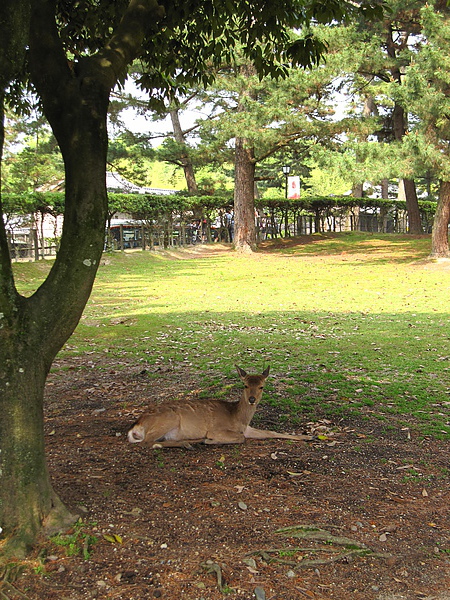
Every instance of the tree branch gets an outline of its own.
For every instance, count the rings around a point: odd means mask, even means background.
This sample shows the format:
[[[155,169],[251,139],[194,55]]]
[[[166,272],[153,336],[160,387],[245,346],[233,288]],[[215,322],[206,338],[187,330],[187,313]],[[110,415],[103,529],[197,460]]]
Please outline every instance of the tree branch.
[[[49,367],[55,354],[74,329],[89,296],[103,247],[105,222],[107,211],[107,198],[105,177],[107,140],[106,119],[110,91],[120,73],[124,71],[140,50],[150,22],[153,29],[163,14],[156,0],[131,0],[109,42],[96,54],[82,58],[75,64],[68,62],[55,19],[55,0],[34,0],[30,41],[30,69],[32,77],[43,103],[45,114],[51,124],[64,158],[66,178],[66,193],[63,234],[57,258],[46,280],[27,302],[26,320],[31,329],[39,323],[43,359]]]
[[[2,216],[3,210],[0,189],[0,270],[1,274],[0,281],[0,330],[3,329],[2,319],[10,320],[14,313],[14,309],[18,300],[18,295],[14,283],[14,279],[9,251],[4,221]],[[0,173],[1,171],[1,164],[4,136],[4,95],[2,90],[0,90]]]
[[[154,0],[131,0],[117,29],[103,50],[94,55],[93,59],[104,75],[106,85],[111,89],[119,78],[124,75],[130,63],[139,55],[145,35],[151,32],[156,32],[160,21],[164,16],[164,9]]]

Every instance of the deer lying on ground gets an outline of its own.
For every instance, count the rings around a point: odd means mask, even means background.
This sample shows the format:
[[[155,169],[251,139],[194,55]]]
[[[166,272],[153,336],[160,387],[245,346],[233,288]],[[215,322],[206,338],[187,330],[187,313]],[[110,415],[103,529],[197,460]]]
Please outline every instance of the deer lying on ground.
[[[189,448],[194,443],[199,443],[219,445],[243,443],[245,439],[287,439],[299,441],[312,440],[312,436],[302,435],[293,435],[252,428],[249,424],[261,399],[264,385],[269,373],[269,367],[260,375],[250,375],[236,365],[237,370],[244,385],[242,398],[237,402],[230,402],[219,400],[195,400],[154,407],[140,417],[128,433],[128,441],[132,443],[144,442],[154,448],[171,447],[180,447]]]

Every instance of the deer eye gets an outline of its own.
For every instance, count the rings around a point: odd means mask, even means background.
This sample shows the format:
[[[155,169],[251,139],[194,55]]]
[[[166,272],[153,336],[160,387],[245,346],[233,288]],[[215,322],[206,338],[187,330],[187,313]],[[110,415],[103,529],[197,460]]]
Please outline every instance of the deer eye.
[[[262,391],[263,387],[264,386],[260,386],[259,390],[260,388]]]

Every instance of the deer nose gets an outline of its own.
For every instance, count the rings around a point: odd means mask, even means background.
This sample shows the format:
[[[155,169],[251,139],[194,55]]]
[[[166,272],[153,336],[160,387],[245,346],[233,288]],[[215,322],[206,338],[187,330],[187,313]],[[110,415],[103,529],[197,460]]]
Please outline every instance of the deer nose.
[[[250,404],[254,404],[256,402],[256,398],[254,396],[250,396],[248,400]]]

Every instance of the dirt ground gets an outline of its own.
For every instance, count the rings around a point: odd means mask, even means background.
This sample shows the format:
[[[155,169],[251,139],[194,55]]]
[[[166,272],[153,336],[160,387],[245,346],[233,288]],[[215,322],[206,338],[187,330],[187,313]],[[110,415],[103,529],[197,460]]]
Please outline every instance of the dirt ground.
[[[240,446],[153,450],[126,442],[126,431],[150,400],[159,402],[171,397],[196,397],[198,375],[185,369],[159,370],[151,366],[115,365],[93,355],[56,362],[57,369],[49,378],[47,389],[46,430],[49,463],[56,490],[65,503],[83,520],[58,540],[42,540],[24,571],[0,585],[0,598],[13,600],[146,599],[188,600],[351,599],[355,600],[450,599],[449,442],[418,439],[412,427],[387,429],[368,414],[359,419],[329,423],[317,415],[315,422],[305,423],[303,431],[319,435],[315,442],[249,441]],[[281,430],[273,409],[262,401],[257,426]],[[241,394],[236,376],[236,398]]]

